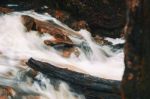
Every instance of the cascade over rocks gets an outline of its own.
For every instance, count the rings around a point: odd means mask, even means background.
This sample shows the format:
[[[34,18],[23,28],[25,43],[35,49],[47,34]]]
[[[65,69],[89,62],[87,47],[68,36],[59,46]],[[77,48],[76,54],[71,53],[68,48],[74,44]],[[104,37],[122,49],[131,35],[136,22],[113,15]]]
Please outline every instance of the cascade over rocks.
[[[23,15],[22,16],[24,26],[27,28],[27,31],[34,30],[35,30],[41,33],[47,33],[53,36],[55,36],[53,37],[57,40],[51,41],[52,42],[55,44],[58,43],[62,43],[61,42],[65,44],[72,44],[72,42],[68,36],[67,35],[68,33],[67,32],[60,29],[60,27],[58,27],[54,24],[50,22],[44,21],[40,21],[29,16]],[[48,45],[49,45],[50,41],[49,42],[47,41],[44,42]]]
[[[76,47],[75,49],[76,43],[75,45],[69,37],[70,33],[69,32],[71,31],[68,31],[61,27],[57,25],[50,21],[42,21],[38,20],[26,15],[22,15],[22,19],[23,23],[27,30],[28,31],[35,30],[39,32],[40,34],[47,33],[53,36],[54,38],[54,40],[49,40],[51,39],[45,40],[44,39],[44,44],[48,45],[46,46],[51,46],[60,50],[60,47],[63,51],[61,52],[63,53],[62,56],[67,57],[68,57],[72,54],[71,53],[75,52],[75,55],[78,56],[79,56],[79,53],[76,49],[75,51]],[[64,47],[61,47],[62,46]]]
[[[54,16],[58,19],[64,23],[68,23],[70,27],[71,27],[76,30],[85,29],[87,29],[93,31],[99,35],[103,36],[107,36],[118,37],[120,33],[116,34],[110,34],[110,32],[117,30],[121,28],[123,23],[123,16],[120,15],[119,9],[115,9],[110,14],[108,12],[104,13],[101,12],[104,12],[98,10],[101,4],[95,7],[93,3],[93,1],[82,1],[74,0],[68,1],[64,0],[61,6],[60,3],[59,5],[60,0],[55,0],[57,1],[49,0],[51,1],[54,8]],[[79,88],[79,92],[81,91],[87,98],[88,99],[120,99],[120,92],[119,88],[120,86],[120,82],[118,81],[107,80],[80,73],[68,70],[68,69],[57,68],[57,67],[47,63],[38,61],[31,59],[27,62],[28,65],[34,69],[31,73],[27,74],[28,77],[28,75],[33,76],[33,79],[37,74],[37,70],[43,73],[49,77],[60,79],[74,85],[75,89]],[[58,25],[51,21],[42,21],[34,18],[27,15],[22,15],[22,22],[25,27],[27,32],[32,31],[36,31],[41,35],[45,34],[46,33],[54,37],[54,39],[53,40],[49,39],[43,41],[45,45],[52,47],[57,48],[62,51],[62,56],[67,58],[71,56],[72,52],[73,53],[77,56],[81,55],[78,49],[78,45],[73,42],[70,37],[71,36],[75,36],[80,39],[82,39],[82,35],[81,35],[77,32],[70,30],[66,29],[63,27]],[[42,9],[37,9],[40,7],[44,5],[46,3],[42,1],[44,0],[30,0],[31,4],[26,7],[30,7],[27,9],[29,9],[33,8],[28,6],[33,6],[35,1],[35,5],[34,10],[38,12],[38,11]],[[100,37],[97,36],[94,38],[96,42],[102,45],[109,44],[109,42]],[[107,8],[108,5],[115,6],[117,5],[111,5],[111,1],[107,0],[103,0],[102,6],[104,3]],[[56,10],[58,8],[62,8],[63,6],[67,6],[62,10],[70,13],[67,17],[67,13]],[[29,0],[14,0],[14,2],[25,2],[29,2]],[[13,12],[8,10],[2,9],[1,13],[6,13]],[[26,66],[26,64],[25,65],[26,60],[21,60],[21,65]],[[32,99],[35,98],[40,98],[40,96],[30,96],[28,97]],[[117,13],[115,12],[116,10],[119,15],[109,16],[113,13]],[[107,29],[110,30],[108,34],[104,32],[103,31],[103,30],[108,32]],[[65,9],[70,9],[70,7],[74,8],[69,11]],[[51,74],[49,73],[49,69],[51,70]],[[23,3],[24,7],[25,6],[27,4]],[[82,12],[77,12],[79,11],[80,8]],[[101,19],[97,22],[96,21],[97,19]],[[107,10],[113,9],[114,8],[109,7],[111,8]],[[102,10],[103,7],[106,9],[104,6],[100,9]],[[48,11],[51,9],[45,9]],[[96,14],[92,13],[96,11]],[[88,3],[92,2],[91,5]],[[104,14],[109,14],[109,15],[104,16],[106,15]],[[63,5],[66,3],[68,5]],[[76,16],[81,16],[80,18]],[[68,75],[68,78],[65,76]],[[68,74],[73,74],[73,77],[72,75]],[[9,93],[10,95],[13,93]],[[116,20],[119,20],[119,22],[117,21]],[[48,68],[46,67],[51,66]],[[123,14],[122,11],[121,14]],[[63,47],[60,46],[63,45]],[[10,0],[5,0],[8,1]],[[40,5],[38,4],[41,3]],[[56,4],[57,6],[54,5]],[[115,20],[116,17],[117,19]],[[46,66],[44,67],[41,66]],[[38,69],[40,68],[41,70]]]
[[[22,21],[28,32],[29,31],[34,30],[39,32],[40,34],[47,33],[53,36],[55,38],[51,40],[51,39],[44,40],[44,44],[48,45],[46,46],[51,46],[55,48],[60,50],[61,48],[62,56],[67,57],[68,57],[73,53],[77,56],[81,55],[79,53],[79,52],[76,47],[80,47],[79,46],[78,44],[74,44],[72,40],[71,40],[69,36],[75,36],[82,39],[82,37],[79,33],[72,31],[69,30],[64,28],[63,27],[58,25],[51,21],[41,21],[34,18],[26,15],[22,15]],[[112,45],[111,43],[104,39],[104,38],[97,35],[97,36],[92,39],[98,44],[101,45]],[[84,23],[82,20],[80,24],[82,27],[82,22],[84,25]]]

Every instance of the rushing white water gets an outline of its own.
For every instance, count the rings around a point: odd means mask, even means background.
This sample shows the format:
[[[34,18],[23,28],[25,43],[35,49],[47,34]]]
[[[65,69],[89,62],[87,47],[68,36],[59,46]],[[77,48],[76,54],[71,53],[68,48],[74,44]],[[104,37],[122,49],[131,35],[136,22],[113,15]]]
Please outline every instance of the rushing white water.
[[[28,90],[42,94],[42,96],[46,99],[84,99],[84,96],[80,95],[74,93],[69,91],[69,87],[64,82],[60,83],[59,88],[58,90],[55,90],[53,85],[51,85],[49,80],[45,78],[42,74],[37,74],[37,79],[42,79],[41,82],[47,87],[43,88],[35,81],[31,83],[32,80],[28,78],[23,84],[21,76],[18,76],[18,72],[23,71],[27,71],[28,67],[24,64],[28,59],[32,57],[39,60],[48,62],[57,66],[61,66],[63,67],[65,66],[70,69],[96,76],[107,79],[121,80],[124,68],[123,59],[123,51],[121,50],[117,52],[113,52],[110,47],[106,46],[100,46],[98,45],[93,41],[89,32],[85,30],[80,30],[79,33],[83,36],[84,40],[81,40],[77,38],[70,36],[71,40],[76,43],[80,44],[80,47],[76,48],[80,51],[80,54],[78,58],[75,54],[71,54],[71,58],[66,58],[62,57],[58,51],[52,47],[48,47],[42,42],[47,39],[54,39],[51,35],[45,34],[44,33],[41,37],[36,31],[26,32],[24,27],[21,21],[21,16],[22,14],[29,15],[37,19],[42,20],[51,20],[67,29],[72,31],[72,30],[54,18],[47,14],[44,15],[38,14],[32,11],[28,11],[26,12],[17,12],[11,13],[7,15],[1,15],[0,18],[0,26],[1,24],[0,31],[0,77],[4,79],[4,81],[0,80],[0,84],[8,86],[10,85],[15,86],[11,83],[17,83],[19,82],[18,87],[27,91]],[[111,41],[115,42],[115,44],[116,44],[115,40],[111,39]],[[20,86],[21,83],[24,87]],[[14,80],[18,79],[17,80],[19,81],[13,81]],[[4,83],[6,79],[7,83]]]

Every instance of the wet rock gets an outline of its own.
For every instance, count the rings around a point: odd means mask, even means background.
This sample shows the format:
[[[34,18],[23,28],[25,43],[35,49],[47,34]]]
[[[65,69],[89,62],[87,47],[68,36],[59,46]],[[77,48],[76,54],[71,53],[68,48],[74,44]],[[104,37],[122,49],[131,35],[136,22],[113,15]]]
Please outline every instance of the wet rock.
[[[15,11],[12,9],[4,7],[0,7],[0,13],[5,13],[3,14],[9,13]]]
[[[71,48],[63,50],[62,55],[63,57],[68,58],[72,55],[70,54],[73,54],[77,57],[79,57],[80,53],[78,49],[74,47]]]
[[[15,90],[14,89],[10,87],[6,87],[7,95],[11,96],[15,96],[16,94]]]
[[[30,95],[22,94],[18,94],[13,88],[9,87],[0,87],[0,99],[25,99],[23,98],[28,99],[42,99],[40,98],[44,99],[42,98],[46,99],[45,98],[39,95]]]
[[[102,45],[112,45],[112,43],[104,39],[104,37],[101,37],[97,35],[94,37],[93,38],[94,40],[97,44]]]
[[[10,87],[1,87],[0,90],[0,99],[8,99],[8,96],[12,96],[12,97],[16,95],[16,93],[14,89]],[[1,97],[2,96],[4,97]]]
[[[75,48],[69,48],[71,49],[63,50],[62,56],[68,58],[69,58],[72,53],[73,53],[74,49]]]
[[[24,26],[26,27],[28,31],[33,30],[35,30],[41,33],[47,33],[53,36],[56,40],[52,42],[58,43],[62,42],[66,44],[72,44],[72,42],[68,36],[69,35],[68,31],[66,31],[62,28],[61,30],[61,27],[51,22],[45,21],[40,21],[29,16],[23,15],[22,17]],[[46,45],[50,44],[50,41],[48,42],[49,41],[45,41],[45,44],[48,44]]]
[[[5,89],[0,87],[0,98],[1,99],[1,95],[2,96],[6,95],[6,93]],[[4,98],[2,98],[2,99],[3,99]]]
[[[76,48],[74,48],[74,53],[76,56],[77,57],[81,56],[80,55],[80,51]]]
[[[59,39],[61,40],[57,39],[55,40],[44,40],[44,43],[47,45],[52,46],[59,45],[63,45],[65,47],[73,47],[74,45],[72,41],[65,41],[62,39],[63,40]]]
[[[34,23],[34,18],[31,17],[26,15],[22,15],[22,21],[27,30],[28,31],[32,30],[34,26],[35,22]]]
[[[33,79],[37,76],[39,72],[35,70],[31,69],[26,73],[27,76]]]
[[[26,15],[22,15],[22,20],[24,25],[27,29],[27,30],[31,31],[29,30],[35,30],[41,33],[47,33],[53,36],[57,39],[61,39],[69,41],[70,40],[69,36],[75,36],[81,39],[82,38],[83,38],[79,33],[72,30],[67,29],[57,24],[52,21],[42,21],[38,20]]]
[[[70,33],[69,35],[70,31],[69,31],[66,29],[65,29],[50,21],[41,21],[33,18],[29,16],[23,15],[22,18],[24,26],[27,28],[27,31],[35,30],[39,32],[42,36],[43,33],[47,33],[53,36],[54,38],[54,40],[49,40],[51,39],[44,40],[44,45],[45,43],[48,47],[49,46],[56,48],[54,49],[61,50],[60,52],[62,52],[62,56],[65,57],[70,57],[70,56],[73,52],[78,58],[79,54],[79,51],[75,48],[76,44],[75,45],[69,37]],[[20,63],[24,65],[24,61],[20,61],[22,62]],[[57,13],[60,14],[61,17],[61,13]]]
[[[44,43],[49,46],[51,46],[60,51],[62,56],[66,58],[69,58],[73,52],[78,58],[80,54],[80,53],[78,49],[74,46],[77,46],[71,42],[67,42],[63,40],[57,40],[59,39],[55,40],[44,40]]]
[[[71,28],[78,31],[81,29],[86,29],[90,31],[90,29],[87,22],[83,20],[79,20],[81,21],[76,21],[71,24]]]

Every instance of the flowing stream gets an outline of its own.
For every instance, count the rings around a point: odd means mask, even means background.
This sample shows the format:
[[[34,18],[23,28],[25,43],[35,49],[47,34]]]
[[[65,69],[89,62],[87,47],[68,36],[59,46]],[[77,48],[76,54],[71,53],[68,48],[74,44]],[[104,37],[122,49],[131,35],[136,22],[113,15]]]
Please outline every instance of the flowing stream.
[[[62,57],[58,49],[46,45],[42,42],[47,39],[54,39],[53,36],[47,34],[39,35],[37,31],[33,31],[27,32],[25,31],[26,29],[22,23],[21,19],[21,15],[28,15],[33,17],[39,20],[50,20],[63,27],[71,31],[73,31],[65,25],[60,22],[46,13],[44,14],[38,14],[32,11],[27,11],[25,12],[15,12],[3,15],[4,14],[0,15],[0,72],[0,86],[9,86],[13,88],[18,90],[23,93],[30,94],[41,94],[38,98],[43,99],[85,99],[84,95],[77,94],[71,91],[69,87],[65,82],[61,82],[57,88],[51,84],[51,80],[46,78],[43,74],[39,73],[35,76],[34,80],[27,76],[31,70],[25,63],[31,57],[38,60],[47,62],[56,65],[54,66],[59,66],[80,72],[107,79],[121,80],[124,68],[123,59],[124,55],[122,49],[114,50],[113,47],[106,45],[99,45],[93,41],[90,33],[86,30],[81,30],[77,32],[84,38],[82,39],[73,36],[69,36],[73,42],[79,45],[77,48],[79,52],[78,58],[73,52],[69,58]],[[125,43],[123,39],[119,39],[105,38],[109,41],[114,45],[121,43]],[[29,99],[25,96],[19,96],[15,99]],[[14,92],[14,96],[18,93]],[[30,99],[35,99],[34,97]]]

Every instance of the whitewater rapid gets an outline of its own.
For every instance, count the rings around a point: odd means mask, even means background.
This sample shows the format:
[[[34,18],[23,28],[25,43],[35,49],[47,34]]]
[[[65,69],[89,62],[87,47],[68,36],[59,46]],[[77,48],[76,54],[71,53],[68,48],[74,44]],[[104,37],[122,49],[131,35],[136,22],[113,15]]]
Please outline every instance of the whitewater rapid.
[[[65,25],[60,22],[46,13],[44,14],[38,14],[32,11],[27,11],[25,12],[15,12],[3,15],[0,15],[0,26],[1,24],[0,31],[0,78],[3,78],[4,80],[0,80],[0,84],[3,85],[9,86],[10,85],[14,86],[14,84],[19,82],[20,83],[17,85],[21,88],[20,84],[23,83],[24,87],[23,88],[22,86],[22,90],[25,86],[26,90],[30,90],[33,92],[37,92],[43,95],[45,99],[84,99],[85,97],[81,95],[70,92],[69,87],[66,83],[62,82],[59,86],[59,90],[55,90],[53,85],[50,84],[50,80],[44,77],[43,76],[43,75],[39,73],[36,77],[38,78],[36,79],[42,79],[41,83],[42,82],[45,84],[46,88],[42,89],[37,82],[31,81],[31,79],[28,79],[23,82],[22,81],[21,76],[17,76],[20,71],[29,71],[29,67],[24,63],[31,57],[38,60],[47,62],[64,68],[66,67],[73,70],[80,72],[86,73],[91,75],[107,79],[120,80],[122,79],[123,72],[124,68],[124,64],[123,61],[124,57],[123,50],[121,49],[117,51],[113,52],[111,47],[107,46],[101,46],[95,43],[92,38],[90,33],[86,30],[81,30],[77,32],[85,39],[81,40],[72,36],[70,36],[71,40],[76,43],[80,44],[82,41],[87,42],[84,44],[88,44],[90,50],[83,48],[85,47],[76,48],[78,49],[80,53],[79,57],[73,54],[72,53],[70,58],[68,58],[62,57],[59,52],[59,51],[52,47],[48,46],[47,46],[42,42],[45,40],[50,39],[54,39],[51,35],[47,34],[43,34],[42,36],[38,35],[38,31],[34,31],[26,32],[26,28],[22,25],[21,15],[28,15],[40,20],[44,21],[45,20],[50,20],[63,27],[69,30],[73,31]],[[114,44],[114,45],[120,43],[124,43],[124,40],[120,39],[116,39],[106,38],[108,40]],[[7,83],[4,83],[6,79]],[[109,56],[106,55],[107,52]]]

